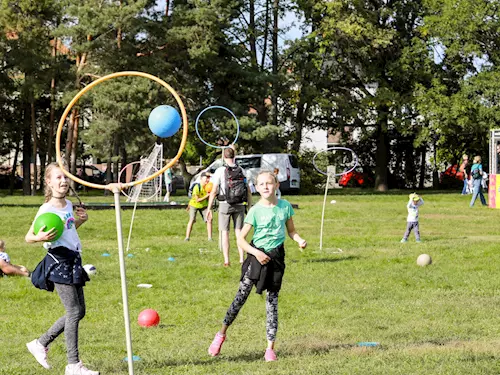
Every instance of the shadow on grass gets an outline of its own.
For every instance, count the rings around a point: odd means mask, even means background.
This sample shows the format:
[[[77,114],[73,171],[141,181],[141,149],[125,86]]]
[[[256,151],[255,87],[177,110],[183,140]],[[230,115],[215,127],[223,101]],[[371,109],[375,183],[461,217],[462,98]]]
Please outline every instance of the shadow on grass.
[[[328,255],[329,254],[324,254],[324,256],[320,258],[311,259],[307,260],[307,262],[312,263],[324,263],[322,262],[328,263],[332,263],[346,261],[350,261],[358,259],[360,259],[360,256],[355,256],[351,255],[349,256],[339,257],[338,258],[338,254],[331,254],[332,257],[324,257]]]
[[[148,361],[143,361],[140,365],[149,368],[177,367],[183,367],[188,365],[205,366],[217,365],[219,361],[234,362],[259,362],[263,361],[264,355],[264,351],[261,352],[254,352],[250,353],[231,356],[225,355],[223,354],[215,358],[210,357],[207,353],[206,359],[187,360],[183,360],[167,359],[160,361],[156,360]]]

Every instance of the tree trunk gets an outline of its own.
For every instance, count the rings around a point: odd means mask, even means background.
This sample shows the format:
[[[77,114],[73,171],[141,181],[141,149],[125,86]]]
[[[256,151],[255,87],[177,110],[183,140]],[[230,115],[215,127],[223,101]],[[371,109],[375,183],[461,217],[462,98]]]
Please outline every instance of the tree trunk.
[[[119,153],[120,149],[119,145],[120,141],[118,135],[114,135],[114,140],[113,155],[115,158],[115,160],[113,164],[113,181],[116,182],[118,178],[119,168]]]
[[[272,117],[272,124],[276,126],[278,125],[278,91],[279,93],[278,84],[279,81],[278,76],[278,34],[279,30],[278,26],[279,16],[279,0],[273,0],[273,21],[272,44],[272,74],[273,78],[272,91],[272,104],[273,108]]]
[[[31,195],[31,137],[30,114],[30,108],[29,103],[24,103],[24,113],[23,146],[23,195]]]
[[[71,163],[69,167],[70,172],[74,175],[76,175],[77,163],[78,145],[79,123],[79,116],[77,116],[74,121],[73,130],[72,144],[71,149],[71,157],[70,159]],[[70,183],[72,188],[76,190],[76,186],[75,181],[71,180]]]
[[[421,156],[420,169],[419,180],[419,184],[418,188],[421,190],[424,189],[426,173],[426,151],[427,149],[425,143],[420,149]]]
[[[48,142],[47,148],[48,152],[48,157],[47,155],[48,162],[52,162],[54,160],[53,155],[54,146],[53,148],[54,131],[55,111],[56,100],[55,96],[56,82],[55,77],[52,77],[51,81],[50,92],[50,114],[49,119]],[[55,64],[57,57],[57,46],[58,40],[56,37],[54,40],[54,45],[52,51],[52,55],[54,59]]]
[[[257,68],[257,57],[256,40],[256,36],[255,13],[255,0],[249,0],[249,22],[248,29],[250,49],[250,61],[252,67]]]
[[[179,168],[183,177],[184,181],[184,186],[187,192],[189,189],[190,183],[193,176],[193,175],[188,172],[187,169],[185,162],[182,158],[179,158],[178,160],[179,164]]]
[[[109,153],[109,155],[107,160],[106,177],[107,183],[111,183],[113,181],[112,170],[112,153],[110,148]],[[104,195],[106,195],[106,197],[109,193],[109,190],[107,189],[104,190]]]
[[[297,112],[295,120],[293,137],[292,138],[292,150],[297,153],[300,151],[300,147],[302,138],[303,129],[307,115],[308,108],[307,103],[304,103],[303,98],[303,94],[301,91],[301,96],[299,102],[297,106]]]
[[[71,160],[71,154],[73,142],[73,137],[74,133],[73,130],[75,121],[77,114],[77,109],[73,108],[71,112],[70,118],[68,123],[67,134],[66,144],[65,151],[65,157],[64,157],[67,166],[70,166]]]
[[[267,53],[267,45],[269,34],[270,9],[269,5],[271,0],[264,0],[266,1],[265,12],[265,26],[263,38],[263,46],[262,50],[261,63],[260,67],[263,72],[265,69],[265,64]]]
[[[377,129],[376,150],[376,157],[375,180],[375,190],[378,191],[384,192],[388,191],[388,167],[389,153],[387,127],[387,113],[383,117],[382,122],[380,122]]]
[[[125,167],[128,163],[127,164],[128,155],[125,146],[123,145],[120,149],[121,168],[121,169]]]
[[[18,138],[16,143],[16,147],[14,157],[9,184],[9,195],[13,195],[15,182],[17,164],[20,147],[20,138]]]
[[[432,178],[433,183],[433,187],[434,189],[438,189],[439,187],[439,178],[437,162],[437,140],[434,136],[433,145],[433,150],[434,162]]]
[[[33,156],[34,160],[33,165],[34,165],[33,178],[33,187],[30,195],[36,195],[37,190],[38,186],[38,177],[37,154],[38,156],[37,147],[37,134],[36,127],[35,110],[34,99],[31,97],[30,110],[31,126],[31,130],[33,142]]]
[[[415,181],[416,176],[415,169],[415,151],[413,145],[413,138],[411,140],[405,149],[404,170],[405,188],[415,189],[415,185],[416,185]],[[401,165],[400,163],[395,165]]]
[[[46,168],[47,160],[47,153],[45,152],[39,151],[40,165],[40,170],[39,183],[40,187],[38,188],[42,191],[44,191],[45,184],[45,180],[44,177]]]

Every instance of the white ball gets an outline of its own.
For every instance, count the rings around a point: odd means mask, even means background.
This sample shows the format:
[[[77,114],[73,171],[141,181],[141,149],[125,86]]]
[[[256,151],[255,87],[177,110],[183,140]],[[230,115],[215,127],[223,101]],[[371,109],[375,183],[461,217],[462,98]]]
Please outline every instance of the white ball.
[[[422,254],[418,256],[417,261],[417,265],[422,266],[422,267],[425,266],[430,265],[432,262],[430,255],[426,254]]]
[[[97,272],[97,270],[95,266],[91,264],[87,264],[83,266],[88,275],[95,275]]]
[[[329,203],[334,204],[336,203],[336,200],[330,200],[332,201]]]

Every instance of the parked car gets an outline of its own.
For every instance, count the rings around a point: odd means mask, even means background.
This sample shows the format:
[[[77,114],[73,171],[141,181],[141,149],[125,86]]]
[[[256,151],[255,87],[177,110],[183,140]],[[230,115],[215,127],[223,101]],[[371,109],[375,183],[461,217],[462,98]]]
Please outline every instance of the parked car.
[[[341,176],[338,182],[339,185],[343,187],[364,187],[373,186],[374,180],[372,176],[368,173],[363,171],[363,167],[357,167],[352,171],[348,173]]]
[[[278,177],[280,184],[280,191],[283,193],[298,193],[300,188],[300,170],[297,157],[295,155],[282,153],[275,153],[271,154],[263,154],[237,155],[235,159],[237,164],[247,171],[247,179],[255,182],[258,173],[262,170],[268,170],[272,171],[276,168],[279,168]],[[222,159],[217,159],[208,167],[201,171],[193,177],[193,182],[198,182],[202,171],[207,171],[214,173],[216,169],[222,166]]]
[[[77,166],[77,177],[89,182],[97,184],[106,184],[106,173],[100,170],[92,165],[86,165],[84,166]],[[81,189],[82,185],[78,184],[76,189]]]
[[[172,178],[172,194],[175,194],[177,190],[181,190],[185,188],[184,185],[184,179],[182,175],[176,175],[174,174]]]
[[[9,189],[10,185],[10,174],[0,174],[0,189]],[[23,178],[20,176],[16,174],[14,178],[14,189],[22,189]]]

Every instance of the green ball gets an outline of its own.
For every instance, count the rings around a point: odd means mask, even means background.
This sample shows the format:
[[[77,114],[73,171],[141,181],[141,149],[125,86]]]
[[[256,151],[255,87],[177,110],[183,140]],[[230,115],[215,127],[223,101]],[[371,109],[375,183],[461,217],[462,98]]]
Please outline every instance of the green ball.
[[[56,214],[48,212],[50,213],[45,213],[37,217],[34,224],[34,233],[37,235],[41,228],[45,226],[44,232],[48,232],[54,228],[57,230],[56,235],[53,240],[54,241],[61,237],[63,233],[64,229],[64,224],[61,218]]]

